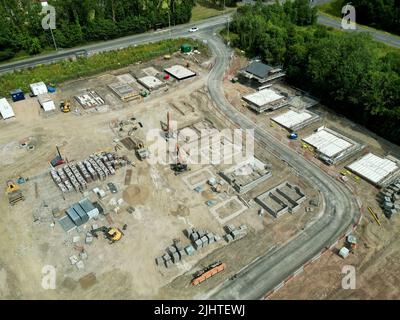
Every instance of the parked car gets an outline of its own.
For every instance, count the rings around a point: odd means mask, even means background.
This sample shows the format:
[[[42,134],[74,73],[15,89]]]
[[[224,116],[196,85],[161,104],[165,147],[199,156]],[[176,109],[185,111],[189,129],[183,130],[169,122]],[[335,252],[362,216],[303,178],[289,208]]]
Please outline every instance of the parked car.
[[[108,183],[107,185],[109,189],[111,192],[112,193],[117,193],[118,191],[116,187],[113,183]]]
[[[199,28],[197,27],[191,27],[189,30],[189,32],[195,32],[199,30]]]

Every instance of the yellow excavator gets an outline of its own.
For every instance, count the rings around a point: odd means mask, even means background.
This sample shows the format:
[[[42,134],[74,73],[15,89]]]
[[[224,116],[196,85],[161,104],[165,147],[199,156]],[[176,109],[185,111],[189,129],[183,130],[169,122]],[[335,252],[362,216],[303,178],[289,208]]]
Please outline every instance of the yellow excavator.
[[[14,206],[17,202],[25,200],[21,190],[20,189],[17,184],[15,184],[12,180],[8,180],[7,183],[6,193],[8,196],[9,203]]]
[[[109,240],[111,244],[118,241],[122,238],[123,234],[123,233],[120,229],[111,227],[107,227],[103,226],[103,227],[98,228],[91,231],[91,233],[94,237],[98,238],[98,232],[103,232],[105,238]]]
[[[69,100],[65,100],[64,102],[64,100],[60,102],[60,110],[64,113],[69,113],[71,110],[70,106],[70,102]]]

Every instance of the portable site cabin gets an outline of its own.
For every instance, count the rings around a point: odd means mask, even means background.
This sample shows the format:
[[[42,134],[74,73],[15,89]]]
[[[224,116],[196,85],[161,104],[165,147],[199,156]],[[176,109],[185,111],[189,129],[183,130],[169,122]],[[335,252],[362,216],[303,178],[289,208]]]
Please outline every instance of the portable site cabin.
[[[36,96],[43,94],[49,93],[47,87],[44,82],[39,82],[37,83],[30,84],[30,87],[33,95]]]
[[[21,89],[17,89],[12,91],[11,90],[10,94],[13,101],[14,102],[20,101],[25,99],[24,93]]]
[[[192,46],[189,44],[183,44],[181,47],[181,52],[186,53],[188,53],[192,51]]]
[[[3,119],[8,119],[14,117],[15,117],[15,115],[13,110],[11,106],[6,99],[7,98],[4,98],[0,99],[0,112]]]

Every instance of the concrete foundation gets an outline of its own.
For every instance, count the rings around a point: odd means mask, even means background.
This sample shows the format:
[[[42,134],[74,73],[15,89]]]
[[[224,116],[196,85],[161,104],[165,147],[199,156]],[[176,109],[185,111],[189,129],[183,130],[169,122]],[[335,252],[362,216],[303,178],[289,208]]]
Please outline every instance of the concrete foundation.
[[[293,213],[297,211],[306,198],[306,196],[301,190],[298,186],[293,185],[288,182],[285,182],[272,189],[267,191],[255,198],[255,201],[268,212],[273,216],[277,218],[287,212]]]

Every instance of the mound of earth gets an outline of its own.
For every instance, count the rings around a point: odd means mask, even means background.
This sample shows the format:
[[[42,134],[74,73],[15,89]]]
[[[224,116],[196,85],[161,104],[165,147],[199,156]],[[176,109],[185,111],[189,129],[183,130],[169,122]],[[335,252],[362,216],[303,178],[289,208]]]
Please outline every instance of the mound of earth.
[[[144,204],[147,199],[149,195],[149,192],[147,188],[143,186],[133,185],[131,185],[123,191],[123,200],[130,205],[137,205]]]

